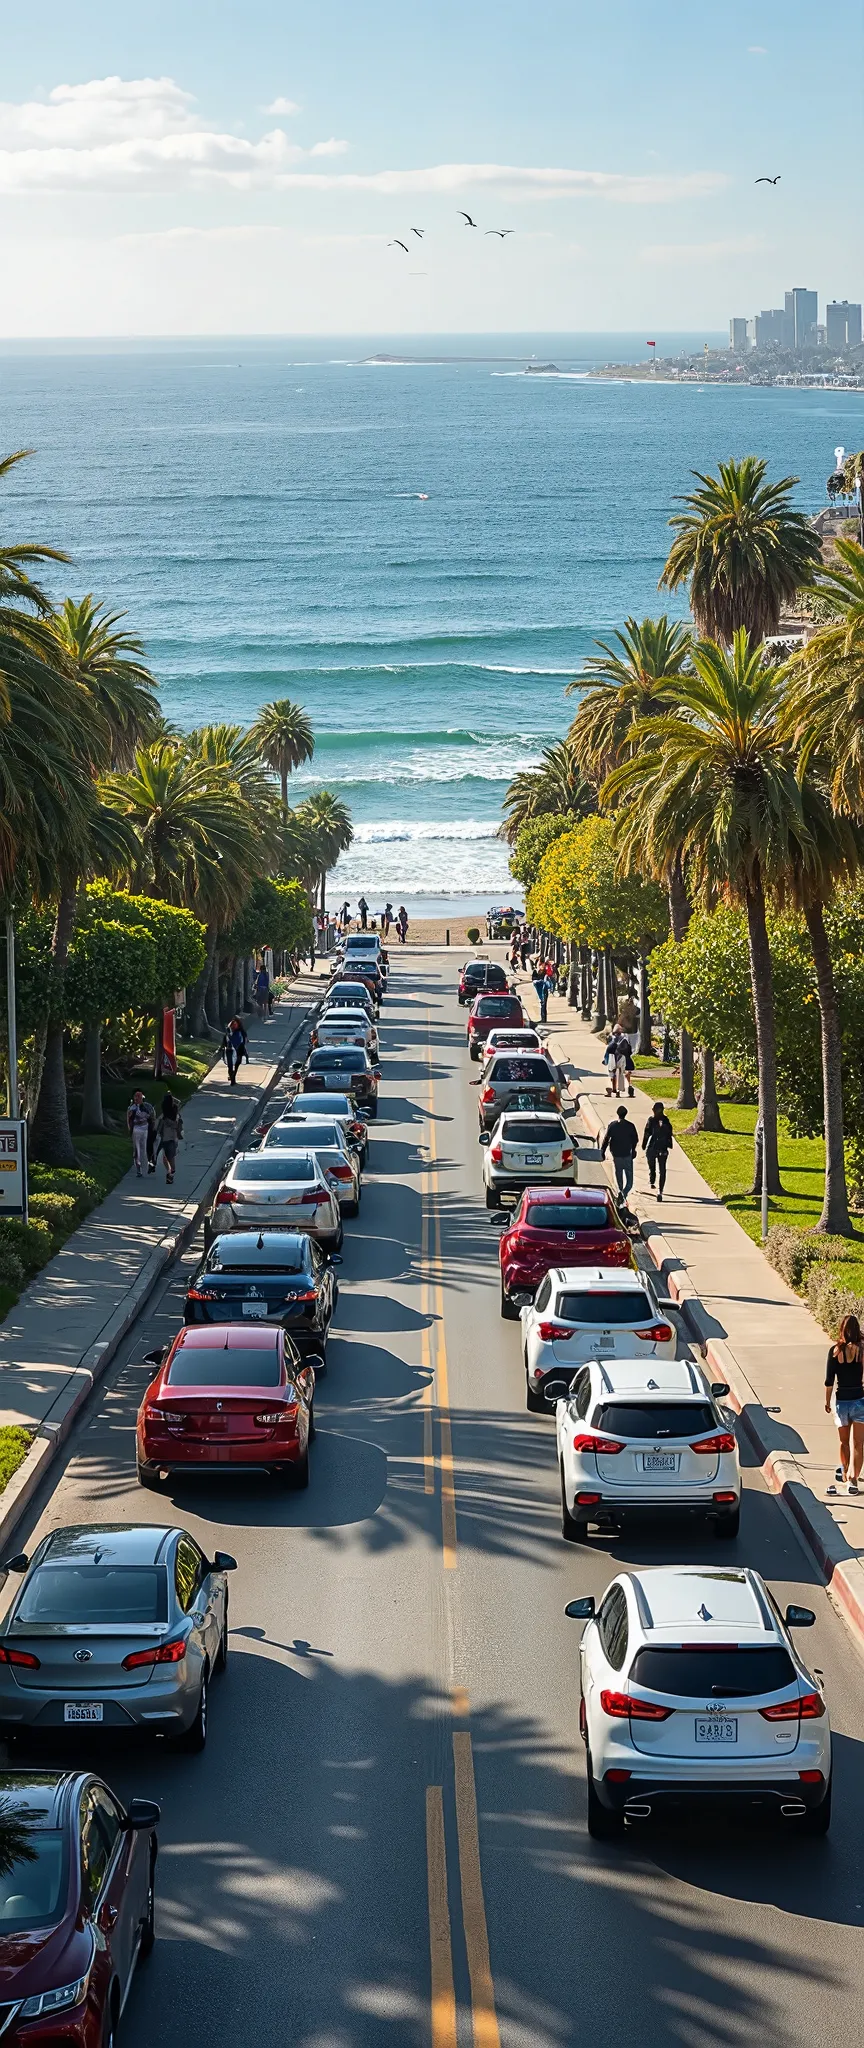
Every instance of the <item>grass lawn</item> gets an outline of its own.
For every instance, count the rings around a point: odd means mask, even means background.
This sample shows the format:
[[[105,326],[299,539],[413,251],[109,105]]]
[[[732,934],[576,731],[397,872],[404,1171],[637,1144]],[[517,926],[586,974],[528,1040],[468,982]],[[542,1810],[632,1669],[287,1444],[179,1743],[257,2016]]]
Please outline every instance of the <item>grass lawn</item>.
[[[34,1431],[25,1427],[8,1425],[0,1427],[0,1495],[4,1491],[10,1480],[23,1462],[33,1441]]]

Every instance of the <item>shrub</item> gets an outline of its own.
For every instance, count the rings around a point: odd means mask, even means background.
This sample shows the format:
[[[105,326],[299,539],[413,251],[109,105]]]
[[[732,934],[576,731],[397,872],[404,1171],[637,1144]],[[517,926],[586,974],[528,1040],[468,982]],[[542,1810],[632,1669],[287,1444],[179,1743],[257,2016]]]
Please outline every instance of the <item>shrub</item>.
[[[864,1324],[864,1298],[840,1286],[836,1278],[824,1264],[811,1266],[807,1282],[807,1301],[813,1315],[831,1337],[836,1337],[840,1322],[846,1315],[853,1314]]]
[[[22,1265],[25,1277],[31,1277],[41,1269],[51,1255],[51,1230],[47,1221],[36,1218],[26,1224],[15,1218],[1,1218],[0,1223],[0,1246],[10,1249],[17,1255]]]
[[[480,935],[479,927],[473,926],[468,928],[466,935],[468,940],[471,944],[475,944],[479,941]]]
[[[6,1244],[0,1243],[0,1286],[5,1286],[17,1292],[22,1287],[24,1280],[24,1270],[21,1260],[15,1251]]]
[[[29,1209],[31,1218],[47,1222],[53,1231],[68,1233],[73,1229],[78,1217],[78,1205],[73,1195],[64,1193],[47,1191],[43,1192],[36,1191],[30,1196]]]
[[[848,1240],[785,1225],[774,1225],[769,1230],[764,1249],[768,1261],[796,1291],[802,1291],[809,1283],[807,1277],[814,1266],[853,1260],[856,1255]]]

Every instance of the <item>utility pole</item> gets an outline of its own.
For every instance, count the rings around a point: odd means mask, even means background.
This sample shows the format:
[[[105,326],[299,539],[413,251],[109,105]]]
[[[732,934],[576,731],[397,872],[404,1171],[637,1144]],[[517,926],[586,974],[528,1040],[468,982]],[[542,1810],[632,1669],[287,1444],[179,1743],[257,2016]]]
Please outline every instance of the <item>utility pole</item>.
[[[19,1104],[17,1039],[17,1016],[15,970],[15,940],[14,925],[11,911],[7,910],[6,917],[7,1030],[8,1058],[7,1099],[7,1112],[10,1118],[17,1119],[20,1113]]]

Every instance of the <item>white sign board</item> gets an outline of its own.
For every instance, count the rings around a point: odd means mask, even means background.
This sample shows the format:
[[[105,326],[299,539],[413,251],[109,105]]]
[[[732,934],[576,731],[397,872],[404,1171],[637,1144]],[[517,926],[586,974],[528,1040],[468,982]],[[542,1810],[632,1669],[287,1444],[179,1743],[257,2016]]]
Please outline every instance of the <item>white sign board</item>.
[[[20,1119],[0,1119],[0,1216],[14,1216],[26,1220],[27,1211],[26,1135],[27,1131],[26,1120]]]

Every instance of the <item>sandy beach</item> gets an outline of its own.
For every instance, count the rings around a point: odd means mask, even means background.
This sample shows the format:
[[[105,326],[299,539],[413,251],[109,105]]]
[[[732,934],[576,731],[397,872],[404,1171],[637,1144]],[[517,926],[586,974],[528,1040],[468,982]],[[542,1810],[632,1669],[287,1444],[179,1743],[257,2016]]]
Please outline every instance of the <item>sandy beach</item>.
[[[486,944],[486,932],[485,919],[478,916],[460,916],[455,913],[453,917],[437,919],[429,918],[419,918],[409,923],[407,945],[443,947],[447,944],[447,930],[450,934],[449,945],[461,951],[471,951],[471,945],[467,938],[468,927],[480,929],[480,945]],[[391,930],[387,944],[392,958],[402,950],[394,930]]]

